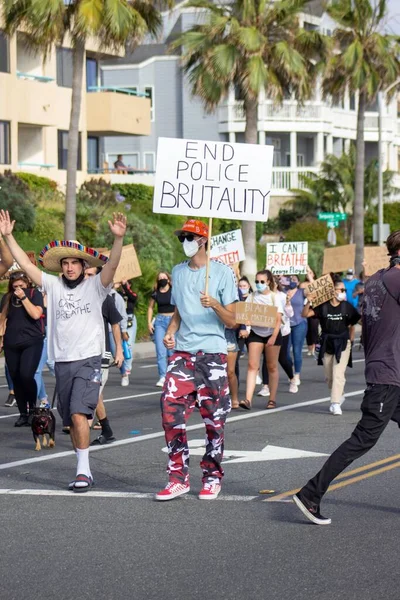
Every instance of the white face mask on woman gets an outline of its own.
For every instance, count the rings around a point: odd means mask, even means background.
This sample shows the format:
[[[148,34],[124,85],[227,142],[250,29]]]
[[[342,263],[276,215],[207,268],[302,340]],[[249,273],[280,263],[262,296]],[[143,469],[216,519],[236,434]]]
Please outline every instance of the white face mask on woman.
[[[199,249],[199,245],[196,239],[189,241],[185,239],[182,244],[185,255],[189,258],[193,257],[198,251]]]
[[[347,300],[347,296],[346,292],[338,292],[336,295],[337,300],[340,302],[345,301]]]

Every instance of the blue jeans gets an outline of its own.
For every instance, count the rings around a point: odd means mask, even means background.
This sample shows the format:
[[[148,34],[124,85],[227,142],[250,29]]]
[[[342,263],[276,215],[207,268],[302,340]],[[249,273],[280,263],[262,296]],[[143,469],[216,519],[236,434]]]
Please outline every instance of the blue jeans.
[[[6,363],[5,364],[5,374],[9,391],[13,390],[14,392],[14,385]]]
[[[34,377],[36,382],[38,399],[41,400],[47,398],[47,395],[43,378],[42,372],[48,358],[47,351],[47,338],[44,338],[43,348],[41,358]]]
[[[291,331],[289,339],[288,348],[288,358],[289,362],[293,365],[291,354],[291,349],[293,345],[294,367],[294,374],[300,374],[302,366],[302,352],[307,332],[307,321],[305,320],[295,326],[291,327]]]
[[[172,350],[168,350],[164,345],[163,340],[172,317],[160,314],[156,316],[154,326],[154,341],[156,346],[157,364],[159,376],[160,378],[166,376],[167,368],[168,357],[172,355],[174,351]]]
[[[133,352],[133,347],[135,343],[137,331],[137,321],[135,315],[128,315],[128,320],[132,319],[132,327],[128,327],[127,332],[129,337],[128,344],[130,345],[132,356],[130,359],[125,359],[121,368],[121,373],[124,374],[127,372],[130,373],[132,368]]]

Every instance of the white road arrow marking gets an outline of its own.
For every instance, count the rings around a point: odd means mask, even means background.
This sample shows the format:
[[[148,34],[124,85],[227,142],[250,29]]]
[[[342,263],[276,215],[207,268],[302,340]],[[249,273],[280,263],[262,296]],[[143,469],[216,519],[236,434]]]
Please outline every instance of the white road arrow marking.
[[[270,445],[268,445],[260,451],[244,451],[224,450],[224,458],[223,463],[226,464],[256,462],[279,460],[290,459],[309,458],[328,456],[328,454],[288,448]],[[190,456],[203,456],[205,449],[205,444],[204,440],[189,440]],[[166,453],[169,451],[165,447],[161,450]]]

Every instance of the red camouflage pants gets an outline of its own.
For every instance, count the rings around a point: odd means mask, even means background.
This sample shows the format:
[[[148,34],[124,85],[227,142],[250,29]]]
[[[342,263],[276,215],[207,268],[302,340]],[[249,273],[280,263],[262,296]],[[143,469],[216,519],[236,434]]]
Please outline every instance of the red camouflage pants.
[[[169,480],[173,482],[189,483],[189,451],[186,430],[186,424],[194,408],[198,407],[206,428],[206,451],[200,463],[203,474],[203,482],[211,482],[220,480],[224,474],[221,464],[223,456],[224,440],[224,427],[227,416],[231,409],[231,403],[227,375],[227,360],[225,354],[175,352],[169,359],[166,379],[161,398],[162,423],[164,428],[169,457],[168,470]]]

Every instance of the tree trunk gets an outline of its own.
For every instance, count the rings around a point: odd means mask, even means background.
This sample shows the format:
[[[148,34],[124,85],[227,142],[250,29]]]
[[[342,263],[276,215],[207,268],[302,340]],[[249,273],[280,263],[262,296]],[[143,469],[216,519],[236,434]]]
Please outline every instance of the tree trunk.
[[[356,159],[355,188],[354,211],[353,216],[354,242],[356,245],[356,255],[355,264],[356,274],[360,273],[362,269],[362,264],[364,257],[364,187],[365,165],[364,125],[366,102],[366,98],[364,93],[360,91],[357,119]]]
[[[79,124],[81,107],[85,53],[85,46],[83,41],[77,40],[74,47],[73,54],[73,70],[72,93],[70,120],[68,139],[67,174],[66,195],[65,220],[65,226],[64,233],[65,239],[76,240],[76,187],[79,141]]]
[[[252,221],[242,221],[242,227],[243,241],[246,258],[241,265],[241,274],[247,276],[253,282],[257,269],[257,251],[256,228],[256,223]],[[244,102],[244,106],[246,118],[245,137],[245,143],[258,144],[258,131],[257,127],[258,117],[258,98],[247,98]]]

